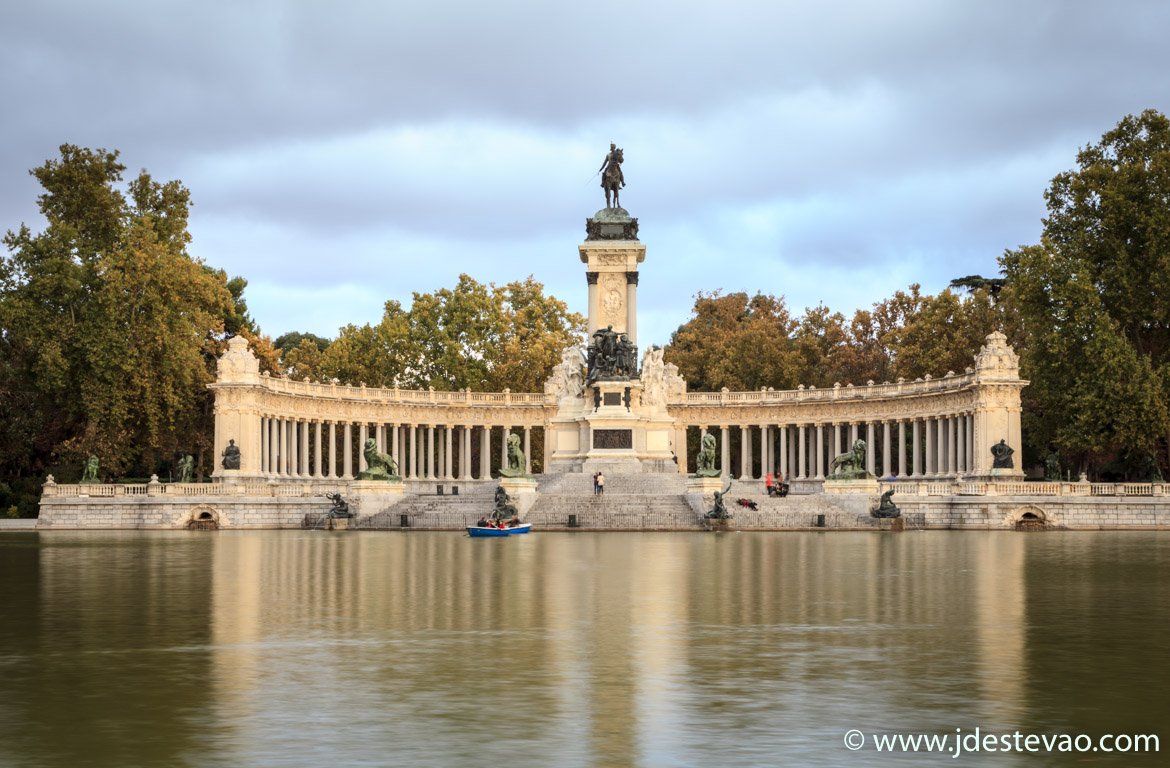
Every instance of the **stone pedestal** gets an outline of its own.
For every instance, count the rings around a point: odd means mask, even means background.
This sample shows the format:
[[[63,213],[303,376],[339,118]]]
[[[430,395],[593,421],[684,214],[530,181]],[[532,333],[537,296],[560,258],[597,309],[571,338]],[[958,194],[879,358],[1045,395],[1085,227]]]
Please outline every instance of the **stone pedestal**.
[[[710,512],[714,505],[714,493],[722,491],[726,484],[722,477],[703,477],[687,476],[686,481],[686,499],[693,510],[700,515],[705,515]]]
[[[342,497],[349,503],[352,513],[357,517],[368,517],[388,510],[402,500],[405,488],[403,482],[377,481],[367,481],[352,481],[349,485],[349,494]]]
[[[537,481],[531,476],[525,477],[501,477],[498,484],[508,495],[512,503],[516,508],[521,520],[531,508],[536,501]]]
[[[823,492],[827,494],[860,494],[869,496],[878,495],[880,490],[880,486],[877,478],[842,479],[827,478],[823,484]]]

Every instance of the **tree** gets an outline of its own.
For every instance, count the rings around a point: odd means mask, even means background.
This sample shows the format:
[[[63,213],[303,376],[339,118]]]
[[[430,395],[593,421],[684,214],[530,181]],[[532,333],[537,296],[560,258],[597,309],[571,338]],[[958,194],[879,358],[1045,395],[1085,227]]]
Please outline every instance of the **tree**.
[[[769,386],[782,389],[793,388],[800,382],[805,365],[791,337],[797,327],[782,298],[759,294],[752,296],[742,292],[722,295],[717,291],[713,293],[699,293],[694,300],[693,317],[676,330],[664,350],[664,359],[677,365],[690,388],[696,391],[717,391],[722,388],[743,391]]]
[[[433,388],[450,391],[468,388],[475,391],[539,391],[566,348],[580,343],[585,321],[579,314],[569,312],[566,303],[543,293],[543,286],[531,277],[502,286],[480,284],[467,275],[460,275],[456,287],[425,294],[415,293],[409,311],[396,301],[387,301],[382,321],[377,326],[346,326],[320,356],[318,375],[352,384],[409,388]],[[306,353],[303,342],[297,354]]]
[[[123,169],[116,152],[63,145],[60,157],[32,171],[44,190],[37,201],[48,225],[36,235],[26,225],[4,237],[9,254],[0,259],[0,378],[0,412],[8,439],[0,441],[0,472],[12,479],[39,473],[55,462],[74,462],[93,452],[106,472],[151,471],[178,450],[196,453],[211,450],[210,395],[205,386],[213,377],[215,355],[222,346],[224,323],[233,317],[241,326],[250,323],[242,302],[243,281],[236,282],[236,292],[224,272],[209,269],[187,253],[189,193],[177,180],[159,184],[143,171],[120,190]]]
[[[1056,175],[1045,195],[1048,210],[1041,243],[1006,252],[1000,261],[1007,280],[1004,297],[1019,315],[1025,339],[1021,354],[1023,375],[1032,381],[1024,414],[1025,431],[1038,446],[1055,448],[1087,468],[1117,461],[1123,473],[1139,477],[1156,461],[1165,473],[1169,465],[1170,419],[1166,402],[1170,401],[1170,120],[1152,109],[1137,116],[1127,116],[1099,140],[1077,153],[1077,169]]]

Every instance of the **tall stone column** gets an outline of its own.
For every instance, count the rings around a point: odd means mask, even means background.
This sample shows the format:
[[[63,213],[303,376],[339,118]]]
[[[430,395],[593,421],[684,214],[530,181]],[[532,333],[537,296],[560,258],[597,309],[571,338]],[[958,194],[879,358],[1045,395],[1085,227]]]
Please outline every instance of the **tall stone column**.
[[[765,424],[760,424],[760,449],[761,479],[770,471],[772,463],[769,448],[769,427]]]
[[[674,452],[679,475],[686,475],[688,467],[687,442],[687,434],[685,426],[676,426],[674,433]]]
[[[871,474],[875,474],[875,465],[876,445],[873,420],[866,422],[866,443],[867,447],[866,456],[866,470]]]
[[[907,477],[906,449],[906,424],[904,420],[898,420],[898,474],[899,478],[903,478]]]
[[[928,419],[925,421],[926,431],[926,449],[925,447],[926,460],[925,473],[927,477],[933,477],[936,473],[936,465],[937,455],[935,445],[936,428],[934,419]]]
[[[816,467],[816,479],[820,480],[824,480],[824,462],[825,454],[823,441],[824,429],[824,424],[815,424],[815,431]]]
[[[789,476],[789,461],[788,442],[789,438],[787,425],[778,426],[779,434],[779,457],[778,468],[775,462],[770,459],[769,468],[787,477]]]
[[[352,424],[348,421],[344,423],[342,443],[343,479],[348,480],[353,480],[353,472],[352,453],[353,449],[352,440]]]
[[[956,441],[957,447],[957,471],[959,475],[963,475],[967,474],[966,459],[967,454],[966,449],[966,414],[960,414],[956,417],[957,435]]]
[[[434,478],[434,458],[435,450],[434,429],[434,425],[427,425],[426,436],[425,459],[425,479],[429,480]]]
[[[322,476],[322,467],[323,463],[322,450],[322,423],[319,419],[314,422],[314,470],[313,477],[319,480]]]
[[[598,328],[595,324],[597,321],[593,318],[599,318],[601,313],[599,307],[599,300],[598,296],[599,292],[598,285],[599,273],[595,271],[586,271],[587,287],[587,307],[589,319],[587,329],[587,334],[591,337]]]
[[[524,470],[526,474],[531,474],[531,428],[526,425],[523,429],[523,449],[525,457],[525,466]]]
[[[328,470],[326,476],[333,479],[337,476],[336,453],[336,421],[329,421],[328,466]]]
[[[721,478],[725,481],[731,476],[730,469],[731,456],[729,434],[729,427],[726,425],[720,425],[721,434],[720,435]]]
[[[797,478],[802,479],[806,478],[806,431],[807,425],[797,425],[798,441],[797,464]]]
[[[366,442],[369,436],[368,429],[368,423],[362,422],[358,428],[358,443],[357,447],[358,467],[359,472],[367,471],[368,467],[364,454]]]
[[[268,469],[269,441],[268,436],[268,421],[267,417],[262,416],[259,418],[260,430],[260,438],[259,442],[260,452],[260,472],[267,475]]]
[[[479,479],[484,480],[490,478],[490,437],[491,425],[485,425],[481,427],[480,436],[481,440],[480,461],[480,472]]]
[[[847,445],[842,448],[838,453],[844,453],[852,450],[852,446],[857,443],[859,431],[859,425],[856,421],[849,424],[849,430],[850,436]]]
[[[300,423],[301,436],[299,476],[304,478],[311,477],[311,472],[309,462],[309,422],[303,419]]]
[[[920,479],[923,475],[922,468],[922,444],[920,430],[921,419],[914,418],[912,422],[912,443],[911,447],[912,465],[912,476]]]
[[[462,480],[467,481],[472,479],[471,461],[472,451],[472,428],[469,424],[461,427],[461,439],[462,451],[460,459],[460,474]]]
[[[943,477],[947,471],[947,450],[946,417],[937,417],[936,420],[937,435],[938,439],[936,446],[937,453],[936,474]]]
[[[629,341],[636,346],[637,344],[637,330],[636,297],[639,277],[639,273],[635,270],[626,272],[627,287],[626,306],[626,331]]]
[[[507,455],[507,442],[511,432],[511,425],[507,425],[503,427],[501,443],[500,462],[501,469],[507,468],[508,464]]]
[[[283,476],[287,476],[288,472],[288,458],[286,428],[286,419],[278,419],[278,444],[279,448],[278,475]]]
[[[400,440],[399,427],[397,424],[389,424],[387,436],[389,444],[387,451],[392,457],[400,475],[404,474],[401,465],[399,445]]]
[[[751,479],[750,458],[750,435],[748,427],[740,425],[739,428],[741,435],[741,445],[740,468],[739,479],[744,480]]]
[[[883,440],[883,477],[888,477],[892,471],[893,461],[891,453],[891,440],[892,422],[887,420],[882,422]]]
[[[453,438],[452,427],[449,425],[444,425],[443,429],[444,435],[444,471],[443,475],[446,480],[454,480],[453,469]]]
[[[407,464],[410,479],[417,479],[419,474],[419,456],[417,426],[416,424],[410,424],[408,432],[409,446],[409,455],[407,458]]]

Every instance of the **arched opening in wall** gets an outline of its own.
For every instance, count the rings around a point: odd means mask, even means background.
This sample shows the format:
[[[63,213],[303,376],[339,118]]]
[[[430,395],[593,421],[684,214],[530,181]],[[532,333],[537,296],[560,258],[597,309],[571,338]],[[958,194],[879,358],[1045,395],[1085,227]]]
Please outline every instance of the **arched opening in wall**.
[[[1038,508],[1030,507],[1019,511],[1016,516],[1015,526],[1015,530],[1020,531],[1044,531],[1050,528],[1047,517],[1043,511]]]
[[[220,522],[218,512],[212,508],[204,506],[194,508],[191,512],[186,526],[188,530],[199,530],[214,531],[220,529]]]

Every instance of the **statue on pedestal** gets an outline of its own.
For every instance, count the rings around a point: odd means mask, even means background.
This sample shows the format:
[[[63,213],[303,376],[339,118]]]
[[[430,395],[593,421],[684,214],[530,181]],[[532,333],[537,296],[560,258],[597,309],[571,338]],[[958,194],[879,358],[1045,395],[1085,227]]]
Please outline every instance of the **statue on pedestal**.
[[[601,175],[601,185],[605,192],[607,208],[620,208],[619,197],[619,189],[625,186],[624,175],[621,168],[621,164],[624,160],[622,149],[611,143],[610,149],[599,171]]]
[[[176,466],[178,477],[176,482],[185,483],[192,482],[194,470],[194,460],[192,455],[188,454],[180,458]]]
[[[333,503],[327,517],[331,519],[348,519],[354,516],[350,509],[348,504],[339,493],[326,493],[325,496]]]
[[[696,470],[695,477],[718,477],[721,473],[717,467],[716,452],[716,441],[714,435],[708,433],[702,437],[700,450],[696,457]]]
[[[507,466],[501,468],[499,473],[501,477],[522,477],[527,476],[526,467],[526,457],[520,446],[521,442],[520,436],[516,434],[508,434],[506,444],[506,454]]]
[[[98,477],[99,461],[97,455],[90,455],[83,467],[83,472],[80,483],[85,484],[94,484],[99,483]]]
[[[363,454],[368,468],[357,475],[357,480],[371,480],[391,482],[396,482],[400,481],[397,464],[392,456],[379,452],[377,448],[376,439],[370,438],[364,443]]]
[[[847,479],[864,478],[868,476],[865,466],[865,460],[867,447],[865,441],[858,439],[853,445],[852,449],[847,453],[836,456],[831,462],[831,479]]]
[[[235,444],[234,439],[230,439],[229,444],[223,451],[221,464],[224,469],[231,470],[240,470],[241,456],[240,450]]]
[[[1012,457],[1014,453],[1014,449],[1007,445],[1005,440],[1001,439],[999,443],[992,446],[990,450],[993,456],[993,460],[992,469],[998,469],[1005,468],[1009,469],[1014,468],[1014,461]]]
[[[626,334],[615,332],[611,324],[605,328],[595,331],[587,351],[588,384],[603,379],[628,379],[637,375],[637,350]]]

